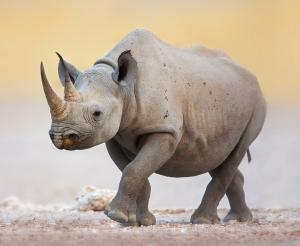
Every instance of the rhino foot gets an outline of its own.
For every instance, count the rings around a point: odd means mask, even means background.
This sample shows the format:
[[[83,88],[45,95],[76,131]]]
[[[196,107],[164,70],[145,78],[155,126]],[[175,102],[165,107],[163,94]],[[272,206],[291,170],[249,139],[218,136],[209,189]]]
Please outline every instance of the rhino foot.
[[[245,222],[252,221],[253,217],[251,212],[248,208],[242,211],[237,212],[230,210],[228,214],[227,214],[223,220],[224,222],[228,222],[234,220],[238,221],[239,222]]]
[[[216,224],[220,222],[220,218],[216,215],[218,214],[209,214],[199,213],[195,212],[192,216],[190,221],[191,221],[192,224]]]
[[[115,221],[123,224],[129,226],[148,226],[153,225],[156,223],[156,219],[154,215],[150,212],[148,210],[148,212],[137,215],[133,212],[127,212],[127,214],[126,215],[123,211],[115,209],[107,208],[104,212],[109,218]]]
[[[123,201],[122,201],[116,197],[115,197],[106,209],[104,213],[111,219],[120,223],[123,223],[129,225],[137,225],[136,212],[136,205]]]
[[[126,223],[130,225],[135,225],[136,223],[136,215],[133,213],[124,213],[123,211],[115,209],[107,209],[105,212],[106,215],[111,219],[117,222],[122,223]]]
[[[154,225],[156,223],[156,219],[154,215],[151,212],[147,211],[147,212],[139,214],[138,216],[137,214],[138,225],[143,226],[147,226]]]

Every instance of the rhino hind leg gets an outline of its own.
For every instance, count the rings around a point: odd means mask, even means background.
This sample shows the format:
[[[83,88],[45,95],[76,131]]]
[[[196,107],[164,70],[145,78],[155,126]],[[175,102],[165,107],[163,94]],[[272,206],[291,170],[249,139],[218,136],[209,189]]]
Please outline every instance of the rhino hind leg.
[[[230,210],[223,220],[225,222],[232,220],[236,220],[242,222],[251,221],[253,218],[252,214],[246,203],[245,199],[245,195],[243,187],[244,185],[244,178],[242,173],[238,170],[237,170],[226,192],[226,194],[230,204]],[[264,101],[262,97],[259,97],[257,103],[252,119],[251,118],[252,124],[248,128],[248,134],[250,138],[249,141],[250,143],[256,138],[260,131],[264,122],[266,114],[266,106]],[[250,152],[248,147],[247,153],[248,161],[249,162],[251,161],[251,157]]]
[[[246,203],[245,199],[245,195],[243,187],[244,183],[244,178],[242,174],[238,169],[233,179],[226,192],[226,194],[228,198],[230,206],[230,210],[223,220],[225,222],[231,221],[232,220],[236,220],[240,222],[242,222],[251,221],[253,217],[251,212]]]
[[[196,209],[191,218],[191,222],[194,224],[214,224],[219,222],[220,220],[217,214],[217,207],[220,201],[227,191],[229,187],[234,180],[235,174],[237,171],[238,166],[246,152],[246,148],[241,149],[238,145],[230,156],[218,167],[210,172],[212,179],[207,187],[200,206]],[[237,188],[236,185],[232,185],[235,190],[234,197],[231,192],[230,195],[231,200],[239,198],[236,192]]]
[[[236,220],[240,222],[242,222],[251,221],[253,217],[251,212],[246,203],[245,199],[245,195],[243,187],[244,183],[244,178],[242,173],[238,170],[237,170],[226,192],[226,195],[229,201],[230,206],[230,210],[223,220],[225,222],[231,221],[232,220]],[[210,172],[211,177],[214,177],[216,175],[214,171],[214,170]]]
[[[244,202],[244,194],[242,186],[241,174],[238,170],[239,165],[247,151],[248,148],[252,142],[256,137],[261,129],[264,119],[264,115],[260,111],[256,111],[252,116],[238,143],[232,152],[222,164],[212,171],[211,170],[212,179],[207,187],[200,206],[196,209],[191,218],[191,222],[195,224],[213,224],[220,221],[217,214],[217,207],[220,201],[229,188],[229,196],[232,203],[231,203],[235,210],[231,210],[226,220],[233,218],[241,220],[245,218],[237,218],[248,209],[242,206],[246,206]],[[245,217],[247,220],[253,217],[248,213]],[[237,208],[240,204],[241,208]]]

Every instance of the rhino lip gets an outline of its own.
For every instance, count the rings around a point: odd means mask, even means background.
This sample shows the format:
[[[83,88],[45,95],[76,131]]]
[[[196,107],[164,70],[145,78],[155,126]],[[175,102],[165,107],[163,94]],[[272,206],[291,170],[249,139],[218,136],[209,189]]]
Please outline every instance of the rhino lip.
[[[52,137],[51,138],[51,139],[53,143],[55,146],[56,147],[59,149],[61,149],[62,143],[63,145],[63,140],[61,136],[55,135]]]
[[[68,140],[60,140],[58,141],[52,141],[54,145],[57,149],[63,150],[64,149],[68,150],[72,150],[76,148],[77,144],[75,144],[72,142]]]
[[[85,148],[81,145],[91,136],[89,135],[87,136],[81,137],[75,141],[72,141],[72,139],[63,138],[63,137],[58,141],[54,143],[55,142],[53,142],[56,147],[61,150],[65,149],[66,150],[75,150]]]

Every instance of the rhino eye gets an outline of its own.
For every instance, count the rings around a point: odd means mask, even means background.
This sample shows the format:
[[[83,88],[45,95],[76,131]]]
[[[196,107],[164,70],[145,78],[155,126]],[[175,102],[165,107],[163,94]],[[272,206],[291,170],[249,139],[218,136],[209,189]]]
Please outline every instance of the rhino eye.
[[[93,112],[93,116],[95,117],[99,117],[100,116],[102,112],[99,110],[97,110]]]
[[[92,105],[89,109],[89,113],[91,118],[93,119],[91,120],[98,121],[103,117],[101,117],[103,113],[101,109],[98,105]]]

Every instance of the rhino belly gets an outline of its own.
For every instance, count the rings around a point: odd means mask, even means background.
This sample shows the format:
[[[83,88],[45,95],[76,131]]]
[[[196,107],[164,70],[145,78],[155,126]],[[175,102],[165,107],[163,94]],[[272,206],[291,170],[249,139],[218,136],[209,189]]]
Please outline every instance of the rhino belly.
[[[220,165],[228,156],[232,151],[238,142],[240,134],[235,136],[225,138],[221,137],[217,140],[207,144],[207,142],[203,141],[203,138],[187,139],[183,138],[174,154],[156,173],[166,176],[173,177],[187,177],[194,176],[208,172],[214,169]]]

